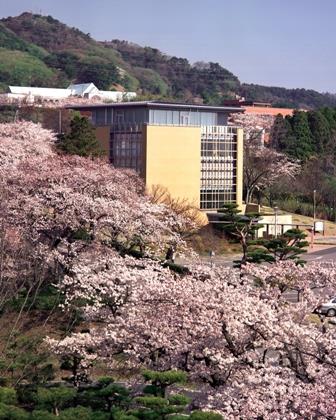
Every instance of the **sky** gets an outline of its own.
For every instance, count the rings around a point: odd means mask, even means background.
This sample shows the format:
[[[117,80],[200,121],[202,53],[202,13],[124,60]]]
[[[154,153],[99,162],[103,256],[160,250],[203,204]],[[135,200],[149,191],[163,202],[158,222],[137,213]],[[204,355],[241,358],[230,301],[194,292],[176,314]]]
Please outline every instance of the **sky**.
[[[169,55],[187,58],[190,62],[203,61],[217,62],[238,76],[242,82],[282,87],[315,89],[319,91],[336,93],[336,0],[138,0],[0,0],[0,17],[15,16],[25,11],[46,15],[50,15],[68,25],[76,27],[98,40],[121,39],[156,48]]]

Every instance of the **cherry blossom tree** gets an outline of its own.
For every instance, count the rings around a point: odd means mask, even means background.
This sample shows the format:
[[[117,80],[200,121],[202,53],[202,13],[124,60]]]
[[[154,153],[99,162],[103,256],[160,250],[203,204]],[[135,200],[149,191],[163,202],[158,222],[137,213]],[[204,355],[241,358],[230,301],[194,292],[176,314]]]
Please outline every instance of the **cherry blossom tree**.
[[[70,336],[66,337],[62,340],[57,340],[46,336],[45,342],[53,351],[57,355],[61,358],[63,365],[65,365],[66,369],[71,371],[72,375],[70,379],[76,387],[81,383],[87,381],[89,373],[97,357],[95,351],[99,343],[96,338],[87,333],[75,333]]]
[[[43,282],[53,285],[61,294],[64,313],[76,309],[86,322],[87,332],[72,331],[65,335],[50,335],[45,341],[57,356],[72,359],[73,379],[76,385],[88,375],[90,367],[96,359],[106,362],[109,367],[146,368],[158,371],[177,369],[186,372],[202,391],[198,404],[205,409],[214,409],[227,418],[255,418],[272,419],[295,418],[332,418],[335,410],[336,341],[333,327],[312,314],[320,299],[316,292],[318,286],[322,294],[335,287],[336,275],[335,265],[312,264],[303,268],[290,261],[258,266],[247,264],[242,271],[223,267],[208,267],[193,262],[182,275],[164,267],[163,260],[167,247],[173,244],[183,252],[189,252],[181,236],[187,221],[165,205],[151,202],[144,192],[144,186],[134,173],[114,169],[102,161],[57,155],[54,151],[52,135],[29,123],[21,123],[12,127],[14,137],[6,133],[10,128],[0,126],[0,156],[1,192],[6,199],[0,204],[3,212],[0,218],[2,232],[0,243],[3,247],[0,270],[1,276],[1,300],[16,293],[22,283],[34,294]],[[286,293],[290,290],[300,291],[300,301],[289,303]]]
[[[242,278],[237,270],[196,266],[190,268],[190,274],[180,277],[150,260],[135,260],[129,257],[124,260],[111,254],[104,260],[91,265],[79,263],[74,277],[67,279],[63,288],[67,304],[73,304],[78,300],[87,302],[83,308],[85,316],[94,323],[91,333],[101,344],[97,350],[98,356],[114,367],[122,354],[129,366],[146,366],[155,370],[180,369],[189,373],[190,378],[207,384],[205,401],[199,401],[206,408],[219,410],[226,418],[236,418],[240,412],[243,418],[261,417],[270,418],[281,418],[290,415],[297,419],[306,414],[326,415],[336,408],[335,399],[329,385],[335,383],[335,367],[334,358],[335,346],[333,329],[322,329],[318,321],[311,322],[309,316],[319,300],[311,288],[335,284],[336,272],[334,265],[325,268],[319,263],[302,269],[290,261],[269,266],[256,266],[247,264]],[[296,304],[289,304],[283,294],[289,287],[301,291],[301,300]],[[316,407],[305,403],[317,392],[322,392],[325,387],[325,392]]]
[[[60,253],[69,256],[74,243],[84,248],[88,242],[98,241],[127,253],[135,249],[142,255],[163,255],[168,245],[173,243],[176,248],[186,249],[185,245],[179,233],[187,219],[162,204],[153,205],[148,197],[144,195],[144,185],[133,172],[116,170],[105,162],[98,160],[94,161],[72,156],[59,156],[53,151],[52,144],[53,138],[49,132],[35,125],[36,134],[31,123],[21,123],[17,125],[3,125],[5,141],[0,143],[0,148],[2,155],[0,169],[3,173],[3,187],[8,201],[6,222],[17,233],[20,229],[31,244],[38,246],[44,245],[52,250],[57,249]],[[10,136],[8,126],[14,126],[14,137],[7,141],[6,135]],[[7,152],[8,142],[12,144]],[[15,142],[15,136],[20,140]]]
[[[70,274],[78,259],[89,250],[95,250],[94,259],[112,249],[122,255],[134,254],[138,256],[163,260],[167,249],[172,244],[182,252],[187,248],[178,230],[186,224],[184,216],[175,214],[173,210],[162,204],[153,205],[149,197],[145,196],[143,183],[134,172],[116,170],[105,162],[72,156],[61,156],[56,153],[54,147],[54,137],[51,132],[31,123],[20,123],[0,125],[0,188],[2,196],[0,222],[0,251],[1,255],[0,274],[0,301],[1,309],[13,298],[23,298],[23,303],[12,329],[13,335],[18,327],[21,316],[31,306],[42,287],[52,284],[57,285]]]
[[[255,141],[246,140],[244,144],[244,163],[243,178],[245,193],[245,199],[246,203],[250,203],[255,189],[259,189],[262,190],[271,186],[280,179],[285,178],[294,178],[299,173],[300,167],[298,163],[291,160],[284,154],[267,147],[256,145]]]

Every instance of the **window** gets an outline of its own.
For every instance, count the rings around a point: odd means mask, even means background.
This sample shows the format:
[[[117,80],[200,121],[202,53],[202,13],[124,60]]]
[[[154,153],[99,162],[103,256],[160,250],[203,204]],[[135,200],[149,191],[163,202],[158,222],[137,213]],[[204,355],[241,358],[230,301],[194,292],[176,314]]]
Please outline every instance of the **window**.
[[[142,156],[141,152],[142,148],[142,132],[137,131],[133,131],[130,126],[128,131],[124,131],[124,127],[120,127],[119,129],[117,128],[111,133],[110,140],[110,162],[116,167],[123,167],[133,169],[139,173],[141,172],[142,164]]]
[[[236,153],[237,143],[236,128],[232,127],[217,126],[207,126],[202,128],[201,141],[201,208],[206,209],[217,209],[221,207],[227,202],[234,202],[236,199],[236,173],[235,169],[236,163]]]
[[[117,111],[116,114],[115,119],[115,123],[118,125],[124,123],[124,111]]]
[[[106,109],[104,108],[100,108],[96,110],[96,121],[95,121],[97,126],[102,126],[106,125]]]
[[[180,125],[189,125],[190,117],[190,113],[188,112],[181,112],[180,115]]]

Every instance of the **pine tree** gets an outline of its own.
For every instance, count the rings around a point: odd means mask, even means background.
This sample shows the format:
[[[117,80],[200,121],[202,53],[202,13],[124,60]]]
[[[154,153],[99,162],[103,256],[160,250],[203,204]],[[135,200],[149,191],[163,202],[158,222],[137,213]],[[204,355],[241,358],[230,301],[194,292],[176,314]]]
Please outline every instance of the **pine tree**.
[[[240,267],[248,262],[258,262],[267,260],[267,256],[262,253],[262,257],[258,251],[255,255],[255,250],[253,249],[251,254],[249,251],[249,244],[259,229],[264,226],[258,223],[260,219],[260,215],[257,213],[242,214],[235,203],[225,203],[222,208],[217,211],[219,218],[220,224],[216,225],[217,228],[223,231],[228,235],[238,240],[242,248],[243,255],[241,260],[234,261],[234,267]]]
[[[87,118],[75,114],[70,124],[70,133],[63,135],[63,134],[59,136],[59,140],[57,145],[60,150],[68,154],[73,154],[85,157],[95,157],[102,156],[104,152],[96,138],[94,128]]]
[[[306,240],[307,234],[299,229],[290,229],[279,237],[270,239],[262,239],[255,241],[260,245],[266,249],[272,255],[272,259],[269,259],[268,262],[274,262],[288,260],[293,260],[297,264],[303,264],[307,261],[301,259],[302,254],[307,252],[306,248],[307,248],[309,244]]]

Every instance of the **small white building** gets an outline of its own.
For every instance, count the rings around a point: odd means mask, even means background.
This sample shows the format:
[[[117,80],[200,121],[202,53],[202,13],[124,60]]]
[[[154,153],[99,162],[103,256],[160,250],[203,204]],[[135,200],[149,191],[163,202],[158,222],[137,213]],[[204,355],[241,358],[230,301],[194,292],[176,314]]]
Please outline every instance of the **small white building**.
[[[99,91],[99,95],[98,96],[102,99],[106,101],[119,102],[124,102],[136,97],[136,93],[135,92],[131,92],[111,91]]]
[[[25,99],[29,102],[33,103],[37,98],[41,98],[49,100],[58,100],[66,98],[72,95],[70,90],[68,89],[49,88],[37,87],[29,87],[13,86],[9,86],[10,92],[8,95],[9,98],[18,99]]]
[[[99,89],[92,83],[87,83],[83,84],[70,84],[67,89],[71,91],[71,96],[78,96],[87,98],[91,98],[95,96],[99,96]]]
[[[119,102],[131,99],[137,97],[135,92],[105,91],[101,91],[92,83],[87,83],[83,84],[72,84],[66,89],[35,87],[9,86],[10,93],[7,94],[7,98],[15,100],[24,100],[30,103],[34,103],[37,99],[52,100],[62,100],[71,97],[94,98],[94,97],[102,99],[104,101],[108,101]]]
[[[293,219],[291,214],[271,214],[267,215],[263,215],[258,222],[260,224],[264,226],[257,230],[257,237],[259,238],[271,236],[275,236],[275,232],[277,235],[281,235],[294,227],[293,224]]]

